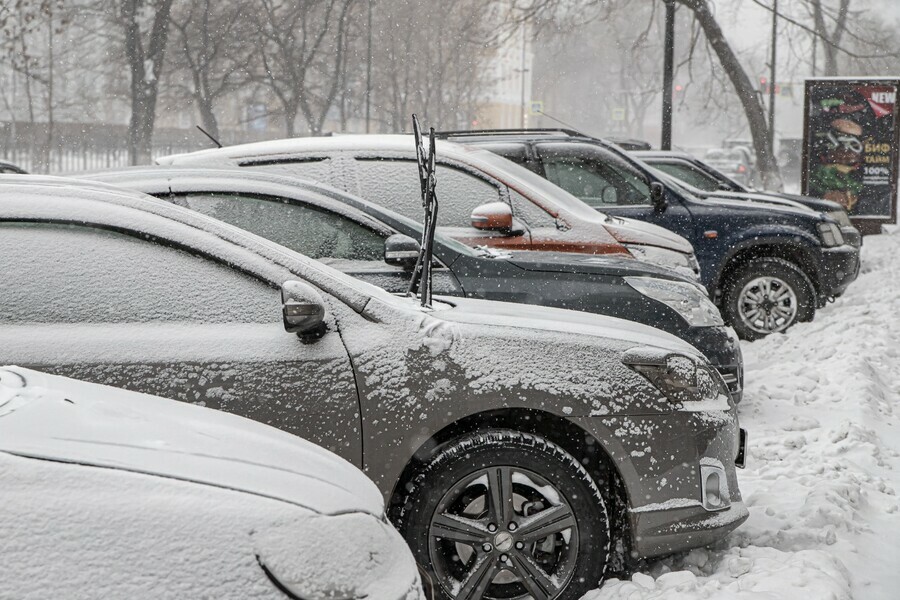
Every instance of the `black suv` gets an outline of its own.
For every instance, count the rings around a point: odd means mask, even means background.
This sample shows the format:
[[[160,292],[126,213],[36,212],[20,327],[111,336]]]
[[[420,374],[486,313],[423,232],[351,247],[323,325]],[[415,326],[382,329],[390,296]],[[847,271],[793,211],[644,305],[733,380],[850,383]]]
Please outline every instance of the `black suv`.
[[[839,224],[832,217],[800,205],[787,206],[721,197],[700,199],[674,180],[639,161],[614,144],[569,130],[489,130],[441,133],[441,137],[459,143],[482,146],[528,168],[608,215],[636,218],[668,228],[691,241],[701,266],[701,278],[727,319],[744,339],[753,339],[784,330],[796,322],[811,320],[817,307],[842,294],[859,273],[859,249],[845,241]]]

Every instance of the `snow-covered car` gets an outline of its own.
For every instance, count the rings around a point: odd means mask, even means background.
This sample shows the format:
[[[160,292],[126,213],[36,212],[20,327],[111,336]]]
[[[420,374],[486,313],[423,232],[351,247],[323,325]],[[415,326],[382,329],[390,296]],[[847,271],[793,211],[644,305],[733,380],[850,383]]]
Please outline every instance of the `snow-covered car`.
[[[42,598],[217,598],[278,599],[385,598],[411,600],[423,598],[416,564],[403,539],[385,518],[383,500],[375,485],[348,462],[302,439],[250,420],[206,408],[17,367],[0,367],[0,555],[3,559],[0,598]]]
[[[206,167],[167,167],[155,166],[107,170],[83,177],[132,189],[196,210],[281,244],[391,292],[407,292],[422,234],[422,226],[400,214],[323,184],[263,171]],[[439,264],[434,273],[434,293],[571,309],[613,316],[649,325],[677,336],[701,351],[725,379],[736,403],[740,402],[744,363],[736,333],[722,322],[719,312],[709,299],[706,290],[687,277],[648,262],[623,257],[472,248],[437,233],[432,250]]]
[[[662,227],[629,218],[609,218],[566,191],[507,159],[481,149],[439,140],[436,145],[437,177],[440,181],[438,227],[446,235],[472,246],[485,246],[513,250],[530,250],[630,256],[698,277],[700,270],[691,244],[682,237]],[[349,135],[331,137],[295,138],[232,146],[158,158],[159,165],[225,166],[265,170],[322,182],[420,221],[422,212],[413,138],[406,135]]]
[[[221,409],[270,424],[324,446],[366,471],[380,489],[392,518],[441,598],[581,597],[625,556],[655,556],[715,542],[748,518],[735,475],[744,447],[735,408],[723,379],[696,349],[674,336],[646,326],[609,317],[567,310],[440,296],[429,310],[414,299],[393,295],[272,242],[196,212],[139,193],[100,184],[33,176],[8,177],[0,188],[0,361]]]

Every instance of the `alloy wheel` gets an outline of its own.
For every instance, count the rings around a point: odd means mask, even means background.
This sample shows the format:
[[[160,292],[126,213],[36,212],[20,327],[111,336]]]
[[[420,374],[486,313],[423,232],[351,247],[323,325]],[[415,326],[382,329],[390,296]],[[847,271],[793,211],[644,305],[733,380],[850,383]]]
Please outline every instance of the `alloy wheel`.
[[[449,595],[460,600],[477,599],[511,600],[530,597],[536,600],[547,600],[557,597],[566,587],[575,569],[579,543],[578,528],[573,509],[555,487],[536,473],[518,467],[492,466],[468,475],[449,489],[439,503],[429,526],[429,553],[437,581]]]
[[[770,276],[764,276],[752,279],[743,287],[738,298],[738,310],[740,318],[746,326],[757,333],[768,334],[782,331],[792,325],[796,319],[798,310],[798,301],[796,293],[785,281],[779,278]]]

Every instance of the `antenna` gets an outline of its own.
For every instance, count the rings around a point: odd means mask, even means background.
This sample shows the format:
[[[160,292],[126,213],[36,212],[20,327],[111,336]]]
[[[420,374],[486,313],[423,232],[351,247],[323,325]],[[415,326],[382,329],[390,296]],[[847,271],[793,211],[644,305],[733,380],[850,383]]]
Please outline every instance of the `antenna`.
[[[214,143],[215,143],[218,148],[222,148],[223,147],[221,143],[209,133],[205,130],[199,125],[195,125],[197,129],[205,135],[209,139]]]

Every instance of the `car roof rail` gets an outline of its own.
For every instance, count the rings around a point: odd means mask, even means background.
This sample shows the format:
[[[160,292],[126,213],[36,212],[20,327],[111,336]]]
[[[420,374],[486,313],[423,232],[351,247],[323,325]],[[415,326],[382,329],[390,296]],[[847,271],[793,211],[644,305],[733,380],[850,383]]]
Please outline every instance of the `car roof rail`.
[[[513,128],[509,129],[486,129],[440,131],[435,133],[436,137],[444,139],[451,137],[474,137],[489,136],[522,135],[538,134],[547,135],[565,135],[571,137],[590,137],[576,130],[565,128]]]

